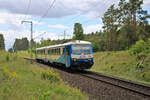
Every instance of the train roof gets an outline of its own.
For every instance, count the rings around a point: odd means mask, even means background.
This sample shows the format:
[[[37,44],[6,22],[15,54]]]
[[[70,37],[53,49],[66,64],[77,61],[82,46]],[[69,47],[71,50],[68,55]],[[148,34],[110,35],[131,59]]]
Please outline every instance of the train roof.
[[[74,41],[69,42],[62,44],[54,45],[42,47],[40,48],[35,49],[37,50],[47,49],[50,48],[61,47],[74,44],[91,44],[91,42],[78,40],[76,40]]]

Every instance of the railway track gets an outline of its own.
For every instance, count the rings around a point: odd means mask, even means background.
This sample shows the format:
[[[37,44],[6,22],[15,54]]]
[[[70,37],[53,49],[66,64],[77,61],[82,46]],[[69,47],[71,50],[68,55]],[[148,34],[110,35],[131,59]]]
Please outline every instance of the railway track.
[[[114,87],[118,87],[120,89],[119,92],[122,88],[122,90],[133,93],[134,95],[138,95],[139,97],[139,95],[143,98],[145,99],[143,100],[150,100],[150,85],[142,84],[143,83],[138,83],[123,79],[119,78],[118,78],[111,76],[106,75],[95,72],[89,71],[80,71],[71,73],[65,72],[65,73],[73,75],[76,75],[78,77],[82,77],[80,76],[84,77],[84,79],[86,78],[88,80],[93,80],[95,84],[95,82],[99,83],[98,82],[102,83],[101,82],[105,84],[109,84],[107,85]],[[34,59],[24,58],[31,61],[36,62]],[[100,89],[103,87],[97,87]],[[135,99],[136,100],[142,100],[140,99]],[[97,97],[97,94],[93,94],[96,95]],[[63,71],[65,70],[63,69],[62,69]],[[115,91],[115,90],[116,89],[112,90]],[[127,98],[123,99],[126,100],[126,99]],[[131,100],[135,100],[133,99],[131,99]],[[58,70],[60,70],[59,68]],[[68,81],[70,81],[69,79]],[[88,91],[89,93],[89,90]]]
[[[99,81],[105,82],[105,83],[113,85],[118,87],[123,88],[136,93],[141,94],[141,95],[150,97],[150,85],[142,84],[143,83],[138,83],[123,79],[114,77],[112,76],[110,76],[98,73],[89,71],[85,71],[87,72],[81,73],[81,75],[86,77],[89,78]]]

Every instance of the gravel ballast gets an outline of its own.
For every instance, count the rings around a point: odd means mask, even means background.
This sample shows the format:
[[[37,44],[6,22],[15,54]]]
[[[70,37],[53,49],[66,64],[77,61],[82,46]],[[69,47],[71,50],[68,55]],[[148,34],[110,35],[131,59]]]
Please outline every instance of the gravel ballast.
[[[104,83],[106,82],[98,81],[94,80],[76,73],[67,72],[63,70],[61,70],[57,68],[51,67],[48,65],[46,65],[34,62],[34,64],[36,64],[41,67],[45,69],[51,68],[60,75],[60,76],[64,81],[68,82],[68,84],[72,87],[78,88],[79,89],[83,92],[87,94],[89,94],[89,99],[92,100],[150,100],[150,97],[147,97],[136,93],[125,89],[120,87],[114,86],[110,84]]]

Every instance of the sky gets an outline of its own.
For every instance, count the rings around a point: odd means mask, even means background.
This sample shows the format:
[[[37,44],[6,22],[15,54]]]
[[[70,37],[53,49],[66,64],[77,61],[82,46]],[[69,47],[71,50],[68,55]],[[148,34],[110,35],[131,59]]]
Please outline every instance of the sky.
[[[84,30],[84,34],[89,34],[87,33],[95,32],[101,30],[103,25],[102,21],[102,17],[105,11],[113,4],[118,5],[116,4],[120,1],[118,0],[0,0],[0,33],[4,35],[5,41],[6,50],[7,50],[12,47],[14,42],[16,38],[20,38],[27,37],[29,41],[30,39],[30,25],[29,23],[25,23],[21,24],[21,21],[25,20],[28,21],[32,21],[33,23],[33,36],[34,40],[39,42],[41,38],[48,39],[63,39],[64,37],[64,30],[66,34],[66,38],[71,38],[73,35],[73,29],[74,23],[78,22],[82,24]],[[147,10],[150,14],[150,0],[144,0],[144,3],[143,8]]]

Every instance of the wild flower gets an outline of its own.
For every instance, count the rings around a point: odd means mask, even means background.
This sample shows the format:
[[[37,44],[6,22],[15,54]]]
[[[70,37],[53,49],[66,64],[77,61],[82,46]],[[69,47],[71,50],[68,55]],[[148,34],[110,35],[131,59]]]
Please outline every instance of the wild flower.
[[[15,74],[15,72],[10,72],[10,74]]]

